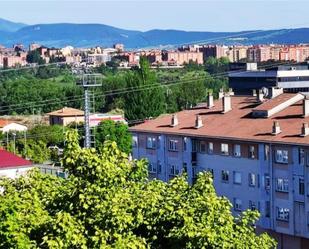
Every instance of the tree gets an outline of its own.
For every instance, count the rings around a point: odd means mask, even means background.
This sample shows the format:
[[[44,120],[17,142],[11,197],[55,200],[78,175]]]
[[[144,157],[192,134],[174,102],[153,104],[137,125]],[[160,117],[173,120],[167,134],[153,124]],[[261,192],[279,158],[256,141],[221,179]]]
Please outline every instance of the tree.
[[[132,136],[128,129],[128,125],[119,122],[115,122],[111,120],[106,120],[102,122],[101,122],[96,129],[96,133],[95,137],[96,139],[96,143],[99,147],[103,145],[105,141],[112,141],[116,142],[120,151],[124,152],[128,154],[131,152],[132,146]]]
[[[205,62],[205,67],[206,71],[210,73],[210,74],[214,74],[223,73],[227,71],[228,71],[229,65],[229,59],[226,57],[222,57],[218,59],[213,57],[209,57]]]
[[[70,175],[69,179],[63,179],[47,175],[43,175],[38,171],[32,171],[27,176],[16,179],[1,179],[0,182],[3,192],[0,196],[0,247],[5,248],[138,248],[246,248],[273,248],[277,244],[265,233],[259,235],[255,234],[253,225],[259,216],[257,211],[247,211],[238,217],[234,218],[231,213],[231,204],[226,198],[217,196],[213,187],[211,175],[207,173],[200,173],[197,182],[193,185],[188,184],[185,175],[177,177],[167,183],[157,180],[147,180],[147,161],[129,161],[127,154],[120,152],[115,142],[108,142],[98,151],[91,149],[82,149],[78,144],[77,131],[68,133],[63,165]]]
[[[125,113],[126,117],[130,120],[136,120],[143,119],[151,117],[156,117],[164,112],[164,91],[156,81],[155,73],[150,70],[150,66],[148,61],[145,57],[141,57],[140,62],[140,68],[133,69],[133,72],[128,73],[126,77],[127,93],[124,94],[124,105]]]
[[[45,64],[45,61],[41,56],[38,50],[32,50],[34,51],[29,51],[27,55],[26,59],[28,63],[32,63]]]

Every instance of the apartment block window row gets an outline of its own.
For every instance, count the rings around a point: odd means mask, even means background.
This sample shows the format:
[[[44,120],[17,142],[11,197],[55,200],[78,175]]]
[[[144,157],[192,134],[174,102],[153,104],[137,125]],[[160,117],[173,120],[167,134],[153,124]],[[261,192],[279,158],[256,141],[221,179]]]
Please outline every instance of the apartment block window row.
[[[168,145],[168,147],[169,151],[178,151],[178,140],[176,140],[170,139]]]
[[[234,198],[234,210],[237,211],[242,211],[242,200],[238,198]]]
[[[234,171],[233,176],[234,180],[233,178],[234,182],[234,184],[236,184],[240,185],[242,182],[242,176],[241,172],[238,172]]]
[[[154,163],[149,163],[148,165],[148,169],[149,173],[157,173],[157,165]]]
[[[290,209],[286,208],[278,207],[276,208],[277,212],[277,220],[285,221],[289,221],[289,217]]]
[[[256,187],[257,183],[257,175],[253,173],[249,173],[248,178],[248,183],[250,187]]]
[[[147,137],[147,141],[146,148],[149,149],[156,149],[157,145],[156,141],[156,137]]]
[[[289,192],[289,183],[288,179],[281,178],[277,178],[276,181],[276,191],[281,192]]]
[[[275,161],[278,163],[282,163],[287,164],[288,162],[288,150],[277,149],[275,152]]]
[[[221,154],[224,155],[229,155],[229,145],[225,143],[222,143],[221,146]]]
[[[178,167],[175,165],[169,165],[170,173],[170,175],[174,176],[179,175],[180,172]]]
[[[138,147],[138,137],[135,135],[133,135],[132,138],[132,147]]]

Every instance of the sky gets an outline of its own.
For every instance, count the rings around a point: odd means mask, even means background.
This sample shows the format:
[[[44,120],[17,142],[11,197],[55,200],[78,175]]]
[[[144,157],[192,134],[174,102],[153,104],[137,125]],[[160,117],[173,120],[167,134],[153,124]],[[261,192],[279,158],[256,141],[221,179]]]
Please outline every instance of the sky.
[[[32,1],[22,0],[0,0],[0,17],[8,20],[30,24],[47,23],[59,23],[63,22],[78,23],[99,23],[127,29],[146,31],[152,29],[177,29],[191,31],[233,31],[267,29],[309,27],[308,11],[309,7],[309,0],[291,0],[287,1],[277,0],[244,0],[240,1],[228,0],[159,0],[155,1],[151,0],[112,0],[36,0]]]

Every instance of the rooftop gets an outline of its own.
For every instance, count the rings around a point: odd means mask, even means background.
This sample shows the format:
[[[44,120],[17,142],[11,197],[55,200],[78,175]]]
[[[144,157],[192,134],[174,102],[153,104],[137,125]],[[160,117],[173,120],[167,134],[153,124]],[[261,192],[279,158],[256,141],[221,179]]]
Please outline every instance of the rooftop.
[[[20,157],[15,155],[14,154],[2,149],[0,149],[0,170],[1,168],[20,167],[31,166],[32,164],[31,162]]]
[[[281,97],[277,97],[277,99],[267,100],[263,104],[258,103],[256,97],[248,96],[232,96],[232,110],[223,114],[222,100],[215,100],[213,108],[209,109],[202,106],[193,109],[181,111],[177,113],[178,125],[174,127],[170,126],[172,115],[167,115],[156,118],[130,128],[131,132],[140,132],[177,135],[201,137],[222,138],[237,140],[284,143],[303,144],[309,144],[309,136],[301,137],[301,128],[304,122],[309,122],[309,117],[303,117],[303,110],[302,99],[296,102],[275,113],[271,117],[263,118],[254,118],[252,115],[252,110],[260,106],[268,108],[274,107],[274,101],[279,103],[294,95],[282,94]],[[280,125],[282,132],[276,135],[272,135],[272,126],[274,121],[278,121]],[[195,124],[196,114],[201,116],[203,123],[203,127],[196,129]]]
[[[46,115],[53,116],[65,117],[68,116],[66,117],[75,116],[84,116],[84,111],[78,109],[67,107],[65,107],[63,108],[49,113]]]

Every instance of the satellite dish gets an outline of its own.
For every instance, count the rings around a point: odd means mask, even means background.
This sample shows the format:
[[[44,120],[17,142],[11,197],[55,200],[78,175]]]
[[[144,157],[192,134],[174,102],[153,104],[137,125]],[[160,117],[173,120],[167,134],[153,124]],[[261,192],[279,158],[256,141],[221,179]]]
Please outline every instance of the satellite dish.
[[[268,88],[264,87],[262,87],[262,91],[264,95],[264,97],[267,97],[269,95],[269,91]]]

